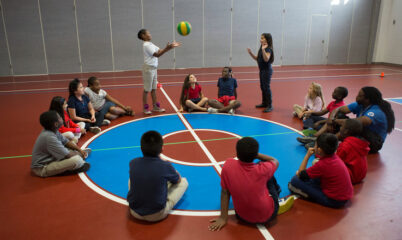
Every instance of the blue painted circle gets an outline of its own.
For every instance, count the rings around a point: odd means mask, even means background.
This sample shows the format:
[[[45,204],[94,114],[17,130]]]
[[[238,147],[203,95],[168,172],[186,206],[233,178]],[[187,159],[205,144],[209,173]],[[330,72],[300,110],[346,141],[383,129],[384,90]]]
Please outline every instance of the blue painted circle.
[[[156,130],[162,135],[187,129],[176,114],[142,119],[130,122],[109,130],[93,140],[89,145],[93,152],[87,160],[92,166],[87,173],[88,177],[98,186],[111,193],[125,199],[128,191],[129,163],[132,159],[142,155],[140,147],[140,139],[143,133],[150,130]],[[253,136],[260,143],[260,152],[274,157],[279,160],[280,166],[275,174],[278,182],[282,189],[280,198],[289,194],[287,184],[298,168],[305,153],[304,147],[295,140],[298,133],[286,127],[260,119],[245,116],[220,114],[183,114],[193,129],[210,129],[227,131],[242,136]],[[181,201],[176,205],[174,209],[187,210],[220,210],[220,178],[213,166],[191,166],[172,163],[182,176],[187,178],[189,186]]]

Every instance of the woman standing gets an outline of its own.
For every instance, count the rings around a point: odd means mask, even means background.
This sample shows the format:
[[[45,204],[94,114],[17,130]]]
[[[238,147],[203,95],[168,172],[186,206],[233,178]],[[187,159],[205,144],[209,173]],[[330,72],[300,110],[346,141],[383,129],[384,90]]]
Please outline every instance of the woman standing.
[[[265,108],[263,112],[270,112],[273,110],[272,103],[272,96],[270,86],[271,78],[273,71],[272,66],[271,66],[274,61],[274,56],[272,36],[270,33],[262,33],[260,41],[261,45],[259,50],[257,56],[253,54],[250,48],[246,48],[248,52],[253,59],[257,61],[259,69],[260,82],[260,86],[262,93],[262,103],[256,106],[256,108]]]

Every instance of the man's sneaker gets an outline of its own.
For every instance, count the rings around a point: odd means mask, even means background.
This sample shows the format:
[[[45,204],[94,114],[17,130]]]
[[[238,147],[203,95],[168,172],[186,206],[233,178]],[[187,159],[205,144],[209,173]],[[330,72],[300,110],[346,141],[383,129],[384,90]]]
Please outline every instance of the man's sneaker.
[[[279,207],[278,212],[277,214],[279,215],[284,213],[291,209],[291,208],[293,205],[295,197],[293,195],[291,196],[290,196],[285,200],[279,202]]]
[[[297,137],[297,141],[299,141],[301,143],[305,144],[316,141],[316,137]]]
[[[149,115],[153,113],[149,110],[149,105],[147,104],[144,105],[144,111],[143,109],[144,114]]]
[[[294,110],[292,114],[293,116],[294,117],[298,117],[298,115]]]
[[[288,185],[288,189],[289,187],[290,192],[294,193],[305,198],[308,198],[308,195],[307,194],[303,192],[299,189],[295,187],[289,182]]]
[[[112,122],[110,120],[106,119],[103,120],[101,125],[104,126],[106,126],[110,124]]]
[[[228,113],[231,115],[234,115],[235,114],[235,110],[233,108],[231,109],[230,109]]]
[[[218,113],[218,109],[210,107],[207,109],[208,113]]]
[[[99,134],[97,133],[101,132],[101,129],[98,127],[91,127],[90,126],[89,131],[95,134]]]
[[[153,107],[152,111],[155,112],[165,112],[165,109],[164,108],[160,108],[160,103],[156,103]]]

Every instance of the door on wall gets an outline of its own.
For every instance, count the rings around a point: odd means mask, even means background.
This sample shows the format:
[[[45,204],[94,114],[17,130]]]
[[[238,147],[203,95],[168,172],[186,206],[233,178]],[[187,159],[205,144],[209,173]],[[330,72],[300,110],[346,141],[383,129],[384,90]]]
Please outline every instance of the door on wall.
[[[328,34],[328,15],[311,15],[311,22],[309,36],[309,42],[307,54],[307,65],[326,64],[327,60],[326,54],[327,55],[328,42],[327,38]]]

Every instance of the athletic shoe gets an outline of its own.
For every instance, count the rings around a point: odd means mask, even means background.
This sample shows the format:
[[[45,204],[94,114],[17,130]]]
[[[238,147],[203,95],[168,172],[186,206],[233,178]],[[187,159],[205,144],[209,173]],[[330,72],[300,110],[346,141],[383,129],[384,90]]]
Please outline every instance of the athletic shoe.
[[[259,108],[265,108],[268,106],[262,103],[257,105],[254,107]]]
[[[155,112],[165,112],[165,109],[161,108],[160,107],[160,103],[156,103],[153,108],[152,111]]]
[[[306,129],[302,131],[303,135],[309,137],[313,137],[314,135],[317,131],[313,129],[309,128],[307,129]]]
[[[298,117],[298,115],[295,111],[292,113],[293,117]]]
[[[144,105],[144,111],[143,109],[144,114],[149,115],[153,113],[149,110],[149,105],[147,104]]]
[[[306,144],[312,142],[314,142],[316,139],[316,137],[297,137],[297,141],[299,141],[301,143]]]
[[[86,162],[85,162],[82,167],[79,168],[71,171],[72,173],[76,173],[87,172],[89,170],[90,166],[90,164]]]
[[[233,108],[231,109],[230,109],[228,113],[231,115],[234,115],[235,114],[235,110]]]
[[[104,126],[106,126],[110,124],[112,122],[110,120],[106,119],[103,120],[101,125]]]
[[[279,202],[279,208],[277,214],[279,215],[284,213],[290,210],[293,205],[295,197],[293,195],[291,196],[290,196],[285,200]]]
[[[270,106],[266,107],[263,111],[264,113],[271,112],[273,109],[273,107],[268,107]]]
[[[92,150],[91,148],[87,148],[83,150],[87,153],[87,157],[88,156],[91,154]]]
[[[288,185],[288,189],[289,187],[290,192],[294,193],[305,198],[308,198],[308,195],[307,194],[303,192],[299,189],[295,187],[289,182]]]
[[[97,133],[101,132],[101,129],[98,127],[91,127],[90,126],[89,131],[95,134],[99,134]]]
[[[208,113],[218,113],[218,109],[210,107],[207,109]]]

